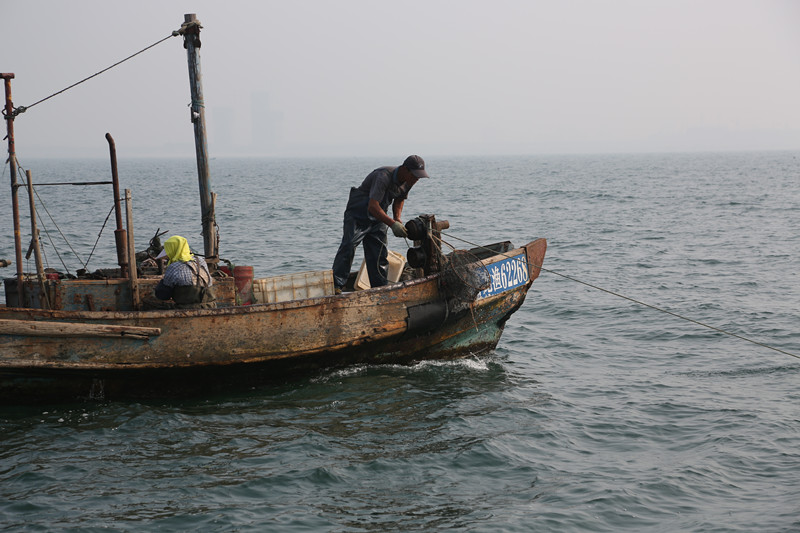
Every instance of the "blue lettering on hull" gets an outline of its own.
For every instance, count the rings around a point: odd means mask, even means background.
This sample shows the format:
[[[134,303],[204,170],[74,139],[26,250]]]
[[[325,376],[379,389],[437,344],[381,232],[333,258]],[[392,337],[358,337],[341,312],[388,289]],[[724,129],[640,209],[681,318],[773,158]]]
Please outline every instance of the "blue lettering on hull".
[[[478,299],[489,297],[523,285],[527,283],[529,279],[529,272],[526,258],[524,254],[520,254],[514,257],[505,259],[501,261],[487,266],[490,278],[490,284],[488,288],[480,292]]]

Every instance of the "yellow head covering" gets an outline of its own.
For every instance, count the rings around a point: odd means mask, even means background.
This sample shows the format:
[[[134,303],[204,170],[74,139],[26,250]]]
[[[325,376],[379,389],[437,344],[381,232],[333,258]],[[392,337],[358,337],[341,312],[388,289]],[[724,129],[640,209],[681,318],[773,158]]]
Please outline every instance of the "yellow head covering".
[[[164,249],[169,259],[168,265],[176,261],[183,262],[189,261],[195,259],[191,252],[187,241],[184,237],[175,235],[167,239],[164,244]]]

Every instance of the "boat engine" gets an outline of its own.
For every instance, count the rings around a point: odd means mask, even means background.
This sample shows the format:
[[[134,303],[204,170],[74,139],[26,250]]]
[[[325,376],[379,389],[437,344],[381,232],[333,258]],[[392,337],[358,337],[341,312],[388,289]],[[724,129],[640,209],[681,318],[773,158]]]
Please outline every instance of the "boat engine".
[[[422,269],[425,276],[441,271],[444,261],[443,255],[441,251],[441,231],[449,228],[449,221],[436,221],[435,215],[421,215],[407,222],[405,226],[408,233],[408,237],[414,241],[414,246],[407,251],[407,258],[409,265],[413,268]]]
[[[425,276],[435,273],[441,273],[438,279],[440,294],[443,300],[432,307],[428,306],[415,310],[414,315],[409,308],[409,328],[418,326],[425,323],[436,323],[439,319],[446,320],[448,316],[466,311],[471,308],[479,292],[489,286],[490,277],[487,269],[472,252],[465,250],[455,250],[446,256],[441,251],[441,231],[450,228],[448,220],[437,222],[434,215],[422,215],[410,221],[405,225],[409,238],[414,239],[414,246],[407,251],[408,265],[416,269],[422,269]]]

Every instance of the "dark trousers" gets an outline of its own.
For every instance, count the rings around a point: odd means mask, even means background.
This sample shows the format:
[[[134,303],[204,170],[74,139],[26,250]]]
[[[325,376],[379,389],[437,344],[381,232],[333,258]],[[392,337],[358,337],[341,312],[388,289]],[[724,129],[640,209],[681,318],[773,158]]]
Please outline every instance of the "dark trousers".
[[[344,288],[350,273],[356,250],[359,244],[363,244],[366,265],[371,287],[379,287],[387,284],[388,265],[387,238],[387,226],[381,222],[375,221],[356,221],[347,210],[344,216],[342,241],[335,257],[333,265],[333,274],[335,287]]]

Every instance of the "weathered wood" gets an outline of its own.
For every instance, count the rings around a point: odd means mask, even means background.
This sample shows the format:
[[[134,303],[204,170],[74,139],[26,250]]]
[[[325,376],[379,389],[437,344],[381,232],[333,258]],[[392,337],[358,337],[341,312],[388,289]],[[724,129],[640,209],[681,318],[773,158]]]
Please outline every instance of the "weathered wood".
[[[526,253],[529,264],[529,274],[531,281],[537,279],[540,274],[546,251],[547,243],[545,239],[538,239],[525,245]]]
[[[34,190],[32,182],[32,172],[26,169],[27,186],[29,197],[29,203],[31,224],[32,242],[35,255],[35,261],[37,273],[37,277],[40,290],[40,297],[47,307],[51,308],[45,284],[45,278],[38,230],[36,221],[37,217],[34,199]]]
[[[16,335],[46,337],[125,337],[145,339],[161,334],[161,328],[96,324],[88,324],[64,322],[55,322],[12,320],[0,319],[0,335]]]
[[[125,189],[125,193],[126,216],[128,246],[129,270],[129,277],[132,299],[132,307],[137,310],[140,308],[140,301],[139,288],[134,240],[134,234],[133,221],[131,193],[130,189]]]
[[[0,399],[4,398],[2,385],[12,379],[47,375],[54,385],[65,385],[72,377],[91,380],[102,374],[108,385],[115,382],[122,394],[136,395],[149,385],[140,372],[151,372],[165,386],[200,386],[196,372],[208,371],[203,387],[217,384],[216,376],[230,370],[247,379],[280,378],[284,373],[351,364],[400,363],[430,358],[449,359],[489,351],[496,346],[506,321],[521,305],[541,265],[546,245],[544,239],[482,259],[475,267],[498,273],[490,294],[479,295],[466,310],[455,308],[440,290],[439,274],[364,291],[255,305],[218,307],[213,309],[183,309],[140,311],[77,311],[0,308]],[[510,261],[527,262],[529,268],[524,277],[518,267],[512,270],[516,278],[501,277]],[[42,389],[34,379],[28,383],[34,396]],[[439,306],[432,315],[424,313],[426,304]],[[440,325],[429,328],[424,322],[435,319]],[[166,389],[154,387],[154,395]]]

